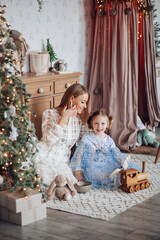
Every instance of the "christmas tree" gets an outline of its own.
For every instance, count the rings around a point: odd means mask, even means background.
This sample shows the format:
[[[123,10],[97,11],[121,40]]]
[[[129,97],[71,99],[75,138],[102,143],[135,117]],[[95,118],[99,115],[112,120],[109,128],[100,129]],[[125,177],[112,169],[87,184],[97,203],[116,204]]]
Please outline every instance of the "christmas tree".
[[[152,4],[154,4],[153,13],[154,29],[154,35],[155,43],[156,57],[160,57],[160,23],[159,23],[156,21],[157,17],[157,10],[155,6],[155,0],[152,0]]]
[[[16,50],[14,42],[9,33],[9,25],[4,17],[6,5],[0,5],[0,190],[10,189],[12,191],[20,190],[27,196],[30,188],[39,190],[42,194],[42,199],[46,201],[44,192],[42,191],[43,182],[36,172],[34,165],[34,160],[37,150],[36,146],[37,138],[35,134],[35,129],[33,124],[31,123],[30,118],[31,111],[29,105],[27,104],[30,100],[31,95],[27,93],[26,86],[22,81],[19,70],[19,62],[16,58]]]

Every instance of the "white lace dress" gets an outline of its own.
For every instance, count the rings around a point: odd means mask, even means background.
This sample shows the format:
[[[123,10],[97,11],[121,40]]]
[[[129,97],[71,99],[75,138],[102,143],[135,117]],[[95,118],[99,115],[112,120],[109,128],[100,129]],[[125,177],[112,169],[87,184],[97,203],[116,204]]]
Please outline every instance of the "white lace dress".
[[[35,158],[35,164],[37,173],[42,177],[45,184],[49,185],[56,175],[61,173],[68,177],[73,184],[77,181],[73,175],[72,171],[70,167],[70,162],[71,148],[76,142],[84,131],[86,131],[85,127],[81,125],[81,120],[76,117],[70,117],[68,124],[63,127],[63,128],[59,125],[57,123],[60,117],[56,109],[52,109],[44,111],[42,121],[42,139],[38,142],[37,146],[39,151]]]

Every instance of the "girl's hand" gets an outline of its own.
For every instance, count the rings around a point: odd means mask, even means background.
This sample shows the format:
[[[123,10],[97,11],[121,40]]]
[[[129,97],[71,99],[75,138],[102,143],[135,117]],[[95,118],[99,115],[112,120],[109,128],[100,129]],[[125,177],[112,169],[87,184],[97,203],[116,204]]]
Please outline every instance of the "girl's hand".
[[[65,106],[61,113],[61,118],[58,123],[61,127],[65,127],[64,126],[68,121],[70,118],[70,117],[78,115],[77,114],[77,110],[76,105],[71,108],[68,108],[67,110],[67,105],[65,105]]]
[[[75,176],[78,181],[84,181],[84,179],[80,171],[76,171],[75,174]]]

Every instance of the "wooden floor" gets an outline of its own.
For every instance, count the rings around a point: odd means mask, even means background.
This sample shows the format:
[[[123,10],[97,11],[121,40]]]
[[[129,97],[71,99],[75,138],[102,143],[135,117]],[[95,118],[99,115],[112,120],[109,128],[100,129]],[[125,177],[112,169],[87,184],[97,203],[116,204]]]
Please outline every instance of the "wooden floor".
[[[0,219],[0,240],[13,240],[17,239],[28,240],[34,239],[35,240],[90,240],[117,240],[121,239],[126,240],[160,240],[160,193],[140,204],[135,206],[120,214],[108,221],[101,220],[87,217],[50,209],[47,209],[47,218],[29,225],[22,227],[2,221]]]
[[[153,197],[140,204],[135,206],[124,212],[120,214],[108,221],[101,220],[87,217],[50,209],[47,209],[47,218],[26,226],[22,227],[2,221],[0,219],[0,240],[11,240],[20,239],[27,240],[31,239],[38,240],[80,240],[78,239],[97,240],[124,239],[131,240],[156,240],[160,239],[160,194],[158,194]]]

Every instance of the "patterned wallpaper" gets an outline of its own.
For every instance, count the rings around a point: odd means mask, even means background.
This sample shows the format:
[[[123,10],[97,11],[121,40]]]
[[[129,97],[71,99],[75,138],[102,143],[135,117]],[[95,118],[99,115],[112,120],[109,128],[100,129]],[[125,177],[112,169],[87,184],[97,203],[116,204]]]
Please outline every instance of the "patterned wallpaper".
[[[155,0],[155,3],[157,11],[157,17],[156,21],[160,23],[160,0]],[[152,1],[153,1],[154,0],[152,0]]]
[[[81,82],[86,82],[88,77],[89,68],[91,60],[92,42],[93,41],[92,34],[92,18],[91,14],[92,8],[92,0],[43,0],[42,10],[40,12],[38,11],[39,7],[37,0],[0,0],[0,4],[7,4],[6,12],[5,16],[7,20],[11,25],[11,29],[15,29],[21,32],[26,40],[30,47],[30,51],[35,50],[40,52],[46,50],[46,39],[50,37],[50,41],[54,48],[54,50],[59,58],[65,60],[68,64],[68,69],[72,71],[79,71],[83,73],[81,80]],[[156,0],[157,16],[157,20],[160,24],[160,0]],[[24,67],[24,71],[29,71],[28,58]]]
[[[86,65],[90,56],[90,52],[89,33],[91,28],[92,16],[91,18],[92,4],[92,0],[43,0],[42,8],[40,12],[38,11],[39,7],[37,0],[0,0],[0,4],[7,4],[5,16],[7,21],[11,24],[11,29],[15,29],[21,32],[30,47],[30,51],[35,50],[40,52],[46,50],[46,39],[50,37],[50,41],[53,46],[54,50],[59,58],[65,60],[68,64],[68,70],[79,71],[85,75],[81,78],[81,82],[86,81],[83,79],[88,77],[85,74]],[[24,71],[29,71],[28,61],[26,59],[26,63],[24,67]]]

